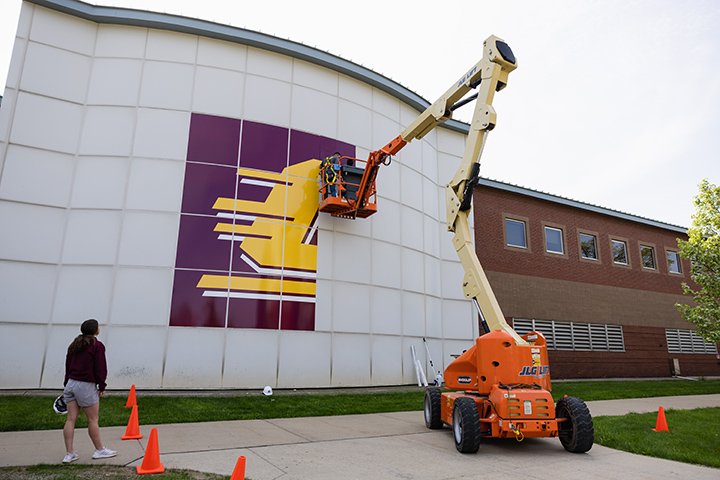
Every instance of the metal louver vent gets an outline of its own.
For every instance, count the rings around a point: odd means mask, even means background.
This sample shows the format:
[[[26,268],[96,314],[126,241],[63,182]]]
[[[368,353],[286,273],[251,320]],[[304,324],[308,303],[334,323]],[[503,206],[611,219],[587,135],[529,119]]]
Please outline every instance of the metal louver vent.
[[[711,354],[718,354],[717,345],[706,341],[700,336],[693,331],[688,329],[665,329],[668,352],[672,353]]]
[[[613,351],[620,352],[625,351],[622,325],[593,324],[578,322],[564,322],[548,320],[520,319],[516,317],[513,321],[513,327],[521,336],[531,331],[539,331],[546,337],[548,349],[561,350],[594,351]]]

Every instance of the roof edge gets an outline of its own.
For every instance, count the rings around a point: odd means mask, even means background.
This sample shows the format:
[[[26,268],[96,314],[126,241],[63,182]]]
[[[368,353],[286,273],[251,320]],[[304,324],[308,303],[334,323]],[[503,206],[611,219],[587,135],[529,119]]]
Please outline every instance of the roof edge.
[[[423,111],[431,104],[426,99],[395,81],[358,64],[335,55],[300,43],[247,29],[221,24],[215,22],[172,14],[118,7],[99,6],[86,3],[79,0],[24,0],[30,3],[97,23],[124,25],[167,30],[203,36],[264,49],[296,58],[334,70],[384,91],[419,111]],[[452,119],[439,126],[464,134],[469,132],[469,124]]]
[[[481,177],[478,184],[483,186],[497,189],[555,203],[592,212],[610,216],[621,219],[683,234],[687,234],[687,228],[619,211],[543,192],[499,181]]]
[[[430,104],[426,99],[395,81],[360,65],[327,52],[297,42],[242,28],[220,24],[215,22],[172,14],[118,7],[99,6],[86,3],[79,0],[23,0],[30,3],[97,23],[106,24],[114,24],[167,30],[196,35],[242,44],[267,50],[293,57],[331,69],[368,84],[389,94],[419,111],[424,111]],[[688,233],[686,228],[542,192],[482,177],[479,184],[485,186],[536,198],[618,218],[680,233]],[[469,124],[451,118],[439,126],[465,135],[469,134]]]

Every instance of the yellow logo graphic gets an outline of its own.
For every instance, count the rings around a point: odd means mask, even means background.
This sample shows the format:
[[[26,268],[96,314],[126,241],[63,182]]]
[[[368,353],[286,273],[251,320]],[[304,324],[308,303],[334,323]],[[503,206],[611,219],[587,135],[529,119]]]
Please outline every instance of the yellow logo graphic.
[[[226,276],[209,274],[203,275],[196,287],[205,289],[204,296],[227,296],[238,298],[280,299],[280,295],[287,299],[314,303],[316,290],[317,246],[310,243],[317,229],[319,160],[312,159],[286,168],[280,173],[243,168],[237,169],[240,185],[251,185],[271,189],[264,202],[219,197],[213,207],[220,219],[214,229],[220,240],[230,240],[240,248],[233,249],[233,256],[237,256],[253,270],[256,274]]]

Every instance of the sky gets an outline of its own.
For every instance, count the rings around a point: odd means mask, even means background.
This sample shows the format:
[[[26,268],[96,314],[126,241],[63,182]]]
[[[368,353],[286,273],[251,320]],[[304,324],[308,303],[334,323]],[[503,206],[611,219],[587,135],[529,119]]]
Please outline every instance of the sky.
[[[412,0],[347,2],[318,0],[233,1],[221,0],[102,0],[89,3],[171,13],[259,31],[309,45],[352,61],[388,77],[433,102],[482,57],[482,41],[493,33],[506,41],[514,51],[519,66],[510,76],[507,88],[496,95],[497,128],[489,135],[482,160],[481,176],[689,228],[699,182],[703,177],[718,185],[720,179],[720,103],[720,2],[711,0],[521,0],[454,2]],[[3,13],[0,19],[0,84],[5,84],[21,0],[3,0]],[[473,109],[465,106],[454,118],[469,121]]]

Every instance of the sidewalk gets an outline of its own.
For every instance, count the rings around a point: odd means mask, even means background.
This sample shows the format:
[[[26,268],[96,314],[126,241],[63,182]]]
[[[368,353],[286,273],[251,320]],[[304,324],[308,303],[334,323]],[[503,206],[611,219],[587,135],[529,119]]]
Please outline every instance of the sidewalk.
[[[297,479],[395,479],[484,478],[575,479],[581,476],[586,480],[612,478],[717,480],[720,470],[630,454],[595,445],[589,453],[577,455],[566,452],[557,439],[528,439],[519,444],[513,440],[487,440],[476,455],[461,455],[455,449],[450,428],[432,432],[425,428],[422,411],[380,414],[158,425],[161,460],[166,468],[183,468],[230,475],[240,454],[247,457],[247,477],[254,480]],[[59,464],[64,454],[61,430],[0,433],[0,466],[40,464]],[[587,402],[593,416],[657,411],[660,404],[666,409],[685,409],[720,406],[720,394]],[[135,466],[141,462],[152,425],[141,425],[142,440],[120,441],[125,427],[102,427],[103,438],[108,447],[119,451],[118,457],[93,462],[90,457],[93,450],[85,429],[76,431],[76,448],[80,455],[79,463],[106,463]]]

